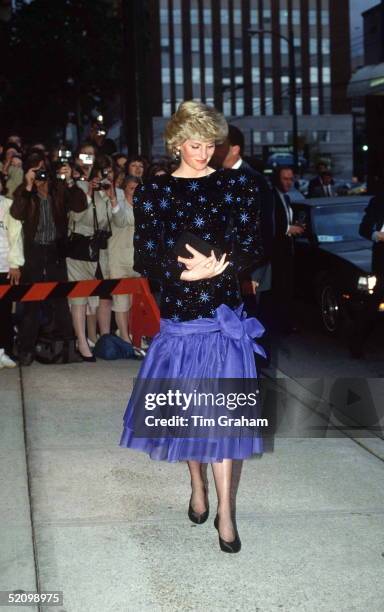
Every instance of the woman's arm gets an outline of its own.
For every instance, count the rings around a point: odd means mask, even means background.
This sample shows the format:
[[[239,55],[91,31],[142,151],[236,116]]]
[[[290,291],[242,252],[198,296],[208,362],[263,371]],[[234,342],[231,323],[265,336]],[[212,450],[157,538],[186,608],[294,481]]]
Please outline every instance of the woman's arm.
[[[241,272],[248,269],[252,269],[261,264],[264,260],[264,254],[263,243],[261,233],[261,197],[259,189],[252,177],[249,174],[244,180],[240,190],[239,201],[232,201],[234,229],[232,245],[232,252],[228,255],[227,259],[230,263],[230,267],[235,267],[237,272]]]
[[[12,205],[10,211],[12,217],[20,221],[25,221],[28,215],[28,211],[31,207],[32,203],[32,192],[28,190],[24,184],[18,187],[15,192]]]
[[[157,199],[152,186],[148,184],[136,188],[133,200],[133,209],[135,222],[134,241],[134,264],[133,269],[144,277],[149,278],[160,279],[162,276],[161,264],[159,260],[160,242],[162,227],[162,223],[159,217],[159,209],[157,205]]]

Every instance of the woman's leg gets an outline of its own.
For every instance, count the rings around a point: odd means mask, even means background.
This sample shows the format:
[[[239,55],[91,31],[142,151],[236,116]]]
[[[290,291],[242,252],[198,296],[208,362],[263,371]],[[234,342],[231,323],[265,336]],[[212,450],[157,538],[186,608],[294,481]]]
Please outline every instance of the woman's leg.
[[[119,312],[115,311],[115,315],[116,323],[120,333],[120,337],[127,342],[130,342],[130,340],[128,328],[128,318],[129,312],[127,311]]]
[[[110,334],[111,324],[111,315],[112,301],[110,300],[100,299],[99,306],[97,310],[97,318],[99,327],[100,335],[106,334]]]
[[[205,485],[202,472],[202,463],[195,461],[188,461],[188,467],[190,472],[191,480],[192,493],[191,502],[192,508],[196,513],[201,514],[207,510],[206,499],[205,491],[206,491]]]
[[[85,325],[86,321],[86,304],[71,304],[71,312],[73,325],[78,342],[78,348],[81,354],[85,357],[92,357],[92,354],[89,348],[86,337]]]
[[[223,459],[223,462],[212,463],[212,467],[217,495],[218,501],[219,531],[220,537],[227,542],[232,542],[236,536],[233,524],[231,510],[231,497],[232,469],[233,463],[232,459]]]
[[[97,318],[96,313],[86,314],[87,328],[87,337],[95,344],[97,340]]]

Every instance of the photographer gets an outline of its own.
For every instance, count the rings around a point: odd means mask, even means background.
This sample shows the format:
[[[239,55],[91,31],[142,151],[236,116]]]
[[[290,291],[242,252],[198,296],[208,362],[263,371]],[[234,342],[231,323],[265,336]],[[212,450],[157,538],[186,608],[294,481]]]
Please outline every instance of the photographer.
[[[116,146],[113,140],[107,137],[107,129],[104,125],[102,115],[100,117],[92,122],[90,129],[88,140],[94,147],[96,151],[97,155],[113,155],[116,151]]]
[[[90,174],[92,170],[95,159],[95,147],[91,143],[85,142],[79,148],[77,152],[75,157],[76,171],[76,176],[74,173],[74,179],[82,181],[88,181]],[[85,190],[87,192],[87,186]]]
[[[11,212],[12,217],[23,223],[25,263],[21,279],[22,283],[28,283],[50,281],[66,281],[67,277],[63,249],[67,234],[68,220],[68,213],[72,211],[81,212],[87,208],[86,194],[74,184],[71,167],[67,164],[60,166],[58,170],[62,180],[52,176],[47,167],[44,154],[35,152],[28,157],[26,162],[24,183],[15,192]],[[39,320],[40,306],[39,302],[26,302],[23,306],[23,315],[19,328],[19,357],[22,365],[30,365],[34,358],[35,346],[39,331]],[[67,338],[73,335],[67,302],[64,298],[50,301],[57,328],[63,336]]]
[[[96,160],[89,178],[89,182],[84,184],[87,188],[87,195],[88,205],[87,210],[81,213],[71,213],[69,221],[69,247],[66,261],[69,280],[77,280],[106,279],[110,278],[108,251],[108,242],[112,234],[113,226],[122,226],[127,222],[125,211],[118,205],[114,185],[114,177],[112,159],[107,156],[100,156]],[[88,344],[86,332],[86,314],[87,298],[71,298],[70,302],[73,325],[78,342],[79,351],[84,361],[95,361]],[[97,317],[99,329],[101,335],[110,333],[111,311],[111,300],[100,298],[97,310]],[[91,239],[95,239],[97,257],[91,257],[88,246]]]

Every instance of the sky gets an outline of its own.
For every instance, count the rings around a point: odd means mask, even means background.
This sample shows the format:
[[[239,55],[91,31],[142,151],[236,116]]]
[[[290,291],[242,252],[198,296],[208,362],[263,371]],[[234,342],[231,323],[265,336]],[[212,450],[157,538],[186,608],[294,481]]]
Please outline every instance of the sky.
[[[380,0],[350,0],[351,29],[351,37],[352,55],[358,55],[362,53],[363,45],[362,40],[363,42],[363,33],[361,13],[366,10],[380,3]]]

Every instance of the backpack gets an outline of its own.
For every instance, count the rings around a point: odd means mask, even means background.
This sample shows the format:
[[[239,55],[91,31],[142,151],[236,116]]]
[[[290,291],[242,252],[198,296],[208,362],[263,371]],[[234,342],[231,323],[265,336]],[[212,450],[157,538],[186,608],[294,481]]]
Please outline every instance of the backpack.
[[[35,358],[39,363],[46,364],[61,364],[82,362],[82,360],[76,349],[76,342],[74,338],[60,339],[50,337],[40,336],[36,342],[35,351]]]
[[[111,360],[135,358],[135,352],[131,344],[125,341],[118,336],[111,334],[103,334],[97,341],[93,351],[95,356],[105,360]]]

